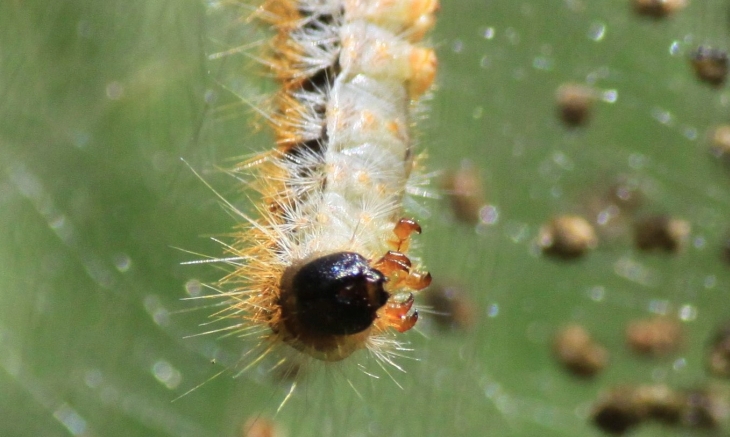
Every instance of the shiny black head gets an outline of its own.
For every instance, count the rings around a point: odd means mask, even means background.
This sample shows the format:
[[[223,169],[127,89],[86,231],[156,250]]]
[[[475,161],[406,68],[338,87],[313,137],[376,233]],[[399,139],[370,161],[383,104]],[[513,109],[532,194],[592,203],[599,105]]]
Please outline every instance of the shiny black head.
[[[297,268],[284,286],[282,292],[282,306],[285,311],[284,317],[311,334],[320,335],[350,335],[366,330],[376,318],[376,311],[388,302],[389,294],[382,288],[386,278],[378,271],[369,266],[367,260],[357,253],[347,252],[340,252],[316,258]]]

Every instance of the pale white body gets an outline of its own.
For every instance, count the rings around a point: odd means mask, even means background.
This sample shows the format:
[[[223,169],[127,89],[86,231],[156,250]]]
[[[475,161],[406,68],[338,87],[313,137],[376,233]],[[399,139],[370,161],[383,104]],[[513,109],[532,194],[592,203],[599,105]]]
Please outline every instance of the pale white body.
[[[348,12],[341,13],[342,4],[338,1],[322,1],[315,10],[332,14],[342,20],[341,26],[307,28],[301,27],[293,33],[301,42],[306,51],[301,60],[303,71],[319,68],[323,61],[334,57],[322,49],[322,45],[306,45],[307,41],[340,40],[339,61],[341,70],[330,90],[300,91],[295,95],[300,102],[322,102],[326,108],[325,117],[327,137],[322,155],[305,156],[297,162],[283,160],[281,164],[288,175],[300,175],[316,161],[321,161],[316,173],[287,182],[299,196],[296,208],[288,211],[287,222],[293,224],[294,232],[287,232],[286,263],[299,259],[306,259],[315,254],[344,251],[357,252],[369,259],[378,258],[387,252],[395,223],[402,213],[402,200],[412,165],[411,141],[407,131],[411,121],[412,106],[405,80],[410,75],[408,57],[410,45],[402,37],[359,18],[347,22]],[[316,138],[321,132],[321,118],[312,113],[304,116],[301,131],[302,136]]]

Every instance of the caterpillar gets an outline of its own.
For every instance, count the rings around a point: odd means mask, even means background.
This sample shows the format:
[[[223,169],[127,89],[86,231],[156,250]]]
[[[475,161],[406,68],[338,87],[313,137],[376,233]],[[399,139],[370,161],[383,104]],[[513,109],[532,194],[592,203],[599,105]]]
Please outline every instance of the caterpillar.
[[[229,304],[213,317],[233,321],[235,330],[258,333],[264,350],[258,359],[282,344],[324,363],[339,361],[364,348],[391,364],[395,333],[409,331],[419,319],[412,294],[429,286],[432,276],[420,268],[418,259],[409,254],[412,235],[422,232],[419,223],[404,215],[403,201],[420,165],[411,130],[419,100],[433,85],[437,61],[433,50],[418,44],[435,22],[438,0],[267,0],[253,14],[275,29],[270,54],[264,62],[280,85],[270,117],[277,146],[238,167],[254,174],[250,186],[259,194],[258,219],[239,212],[244,220],[235,231],[224,260],[234,267],[215,287]]]

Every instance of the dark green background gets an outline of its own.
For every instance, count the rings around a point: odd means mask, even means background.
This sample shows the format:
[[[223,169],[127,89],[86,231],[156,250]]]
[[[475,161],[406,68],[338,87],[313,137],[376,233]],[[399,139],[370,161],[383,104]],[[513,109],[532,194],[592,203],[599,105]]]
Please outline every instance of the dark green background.
[[[430,202],[421,242],[433,276],[466,284],[476,303],[478,323],[472,333],[443,335],[423,323],[421,333],[410,333],[415,360],[400,360],[408,373],[394,375],[402,389],[386,377],[376,380],[359,375],[353,364],[321,371],[288,403],[276,419],[294,436],[599,435],[586,421],[591,402],[603,388],[621,383],[663,382],[679,387],[708,383],[703,364],[704,345],[711,329],[727,318],[730,271],[719,256],[730,213],[730,181],[726,169],[707,153],[706,131],[725,120],[730,94],[696,82],[685,55],[700,42],[727,49],[724,1],[698,1],[672,19],[657,21],[635,18],[626,1],[510,1],[444,0],[433,42],[440,57],[438,87],[421,134],[433,170],[455,167],[465,157],[477,164],[500,218],[496,225],[475,228],[455,223],[441,202]],[[216,168],[229,168],[237,158],[271,147],[271,140],[258,115],[225,88],[261,105],[269,88],[255,62],[241,55],[208,62],[205,55],[263,38],[261,31],[233,20],[231,13],[193,0],[105,0],[39,1],[3,0],[0,9],[0,436],[237,436],[247,418],[260,412],[271,416],[286,392],[257,368],[233,380],[229,372],[175,402],[171,400],[217,373],[246,348],[240,339],[182,338],[197,331],[211,309],[196,309],[201,303],[183,301],[187,280],[215,281],[221,273],[212,266],[182,266],[181,262],[201,258],[179,250],[216,255],[222,250],[206,237],[227,232],[235,222],[180,157],[236,205],[247,208],[234,180]],[[555,213],[579,212],[589,197],[604,190],[623,173],[647,187],[647,211],[670,213],[692,222],[692,244],[679,256],[637,254],[624,239],[605,244],[584,260],[566,265],[540,257],[532,245],[540,224]],[[558,370],[549,353],[550,332],[570,320],[586,324],[612,352],[612,364],[594,383],[581,382]],[[622,329],[629,319],[650,315],[652,307],[686,315],[687,345],[683,353],[662,361],[637,360],[623,349]],[[555,119],[553,93],[561,82],[588,80],[602,91],[617,90],[616,103],[600,102],[588,129],[569,132]],[[645,427],[637,435],[664,435],[660,427]],[[170,389],[154,376],[171,372]]]

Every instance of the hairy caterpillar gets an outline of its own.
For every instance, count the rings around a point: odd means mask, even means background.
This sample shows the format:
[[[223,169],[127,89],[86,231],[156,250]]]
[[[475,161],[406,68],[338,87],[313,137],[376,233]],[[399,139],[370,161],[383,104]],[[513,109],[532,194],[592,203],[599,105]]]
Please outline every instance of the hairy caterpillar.
[[[230,300],[228,306],[213,317],[234,321],[235,332],[255,332],[261,336],[262,357],[282,343],[320,361],[341,361],[359,349],[367,349],[388,363],[398,342],[391,339],[391,333],[412,329],[418,317],[412,293],[428,286],[432,277],[413,265],[409,256],[410,236],[422,230],[416,221],[403,216],[403,199],[417,166],[410,129],[418,99],[432,86],[437,62],[433,50],[416,45],[433,23],[438,0],[267,0],[254,14],[271,25],[276,32],[267,64],[282,88],[275,98],[276,108],[270,116],[278,146],[240,166],[255,174],[254,189],[261,195],[258,220],[239,213],[246,220],[237,231],[224,259],[234,269],[217,283],[218,295]]]

